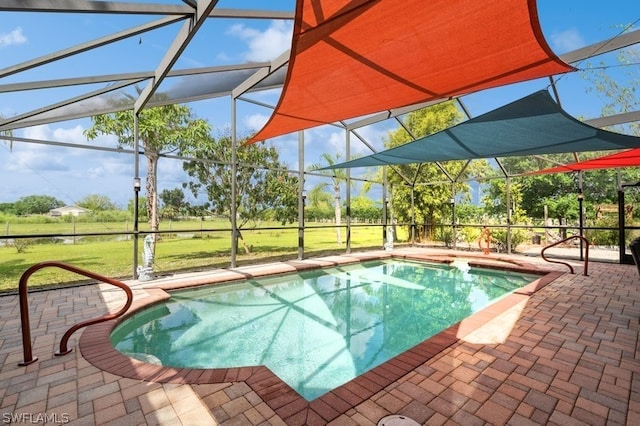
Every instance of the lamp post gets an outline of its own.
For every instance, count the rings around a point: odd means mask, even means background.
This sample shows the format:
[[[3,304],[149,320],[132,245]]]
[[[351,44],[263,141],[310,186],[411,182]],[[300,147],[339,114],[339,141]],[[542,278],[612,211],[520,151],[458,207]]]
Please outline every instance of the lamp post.
[[[139,212],[139,193],[141,189],[141,179],[136,176],[133,181],[134,199],[133,207],[134,211],[133,213],[134,217],[133,231],[134,233],[133,237],[134,241],[133,272],[133,278],[136,279],[138,278],[138,260],[137,256],[138,252],[138,244],[139,218],[138,220]]]
[[[383,248],[387,242],[387,236],[388,216],[388,211],[389,199],[388,195],[385,195],[383,209]]]
[[[451,221],[452,231],[452,248],[456,250],[456,236],[455,215],[455,199],[453,196],[450,200],[452,219],[451,217],[452,223]]]
[[[580,192],[577,197],[578,197],[579,209],[579,234],[582,238],[583,236],[583,225],[584,227],[583,218],[583,205],[584,193]],[[580,239],[580,261],[584,260],[583,257],[583,241],[584,240]]]
[[[304,212],[307,193],[305,189],[303,189],[300,194],[301,195],[299,205],[299,209],[300,209],[299,213],[298,240],[298,260],[302,260],[304,256],[304,235],[305,217]]]

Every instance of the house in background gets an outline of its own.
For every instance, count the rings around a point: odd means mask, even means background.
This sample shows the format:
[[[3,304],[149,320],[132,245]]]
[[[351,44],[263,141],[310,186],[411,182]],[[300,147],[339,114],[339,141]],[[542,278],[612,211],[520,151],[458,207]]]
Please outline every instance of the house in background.
[[[75,206],[65,206],[53,209],[48,212],[51,217],[58,217],[70,215],[73,216],[79,216],[84,215],[90,213],[90,210],[81,207]]]

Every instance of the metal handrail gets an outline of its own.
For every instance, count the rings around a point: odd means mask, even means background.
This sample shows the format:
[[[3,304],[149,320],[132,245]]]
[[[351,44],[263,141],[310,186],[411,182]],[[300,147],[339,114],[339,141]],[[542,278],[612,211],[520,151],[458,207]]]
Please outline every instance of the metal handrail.
[[[55,353],[56,356],[68,354],[72,351],[67,346],[68,341],[72,334],[80,328],[117,318],[123,315],[129,308],[133,301],[133,294],[131,289],[125,284],[117,280],[100,275],[62,262],[52,261],[45,261],[34,265],[27,269],[22,275],[19,282],[19,298],[21,318],[24,360],[18,364],[24,366],[35,362],[38,358],[33,356],[31,338],[29,316],[27,284],[29,277],[38,270],[48,267],[57,267],[90,278],[119,287],[124,290],[127,296],[127,300],[124,306],[117,312],[112,314],[108,314],[73,325],[63,336],[60,342],[60,347],[59,351]]]
[[[551,244],[545,247],[541,251],[541,256],[544,260],[548,262],[553,263],[563,264],[569,267],[571,274],[574,274],[574,270],[572,266],[565,262],[554,260],[549,260],[544,254],[545,251],[550,248],[573,239],[577,238],[585,243],[585,251],[584,268],[583,275],[588,277],[589,244],[588,240],[584,237],[579,235],[574,235],[560,241]]]

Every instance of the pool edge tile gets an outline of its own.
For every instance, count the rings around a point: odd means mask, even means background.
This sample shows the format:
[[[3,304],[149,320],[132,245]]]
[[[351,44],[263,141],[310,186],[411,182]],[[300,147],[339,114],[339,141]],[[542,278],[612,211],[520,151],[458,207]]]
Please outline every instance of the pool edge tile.
[[[120,376],[151,382],[204,384],[244,382],[277,414],[286,422],[296,424],[300,418],[303,424],[314,415],[328,422],[350,410],[425,363],[444,350],[462,339],[495,315],[494,310],[502,312],[551,283],[563,273],[517,265],[514,270],[541,275],[538,279],[519,290],[447,329],[366,372],[343,385],[326,393],[312,401],[307,401],[264,366],[217,369],[194,369],[159,366],[132,359],[118,352],[110,343],[109,336],[115,326],[126,317],[170,297],[167,291],[204,284],[203,279],[193,280],[182,286],[169,283],[161,283],[146,289],[150,296],[135,301],[132,307],[123,318],[89,326],[83,332],[80,338],[80,351],[85,359],[100,369]],[[274,268],[267,275],[290,272],[289,267],[299,271],[354,263],[362,261],[390,258],[450,263],[430,256],[395,255],[383,253],[364,256],[339,256],[317,259],[310,266],[298,261],[292,261],[283,269]],[[256,270],[252,273],[238,274],[220,274],[228,279],[215,282],[229,282],[229,276],[237,277],[233,281],[255,276],[263,276],[261,271]],[[462,327],[466,333],[459,334]]]

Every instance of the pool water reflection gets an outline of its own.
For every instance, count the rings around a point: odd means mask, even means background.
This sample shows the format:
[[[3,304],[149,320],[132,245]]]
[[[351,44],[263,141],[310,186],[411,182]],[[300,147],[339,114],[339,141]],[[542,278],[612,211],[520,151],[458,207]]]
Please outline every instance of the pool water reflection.
[[[458,322],[535,279],[535,275],[476,268],[460,263],[453,266],[396,260],[386,260],[228,284],[215,285],[173,293],[168,302],[153,306],[127,319],[112,332],[111,339],[116,349],[134,358],[166,366],[198,368],[222,368],[265,365],[307,400],[312,400],[358,376]]]

